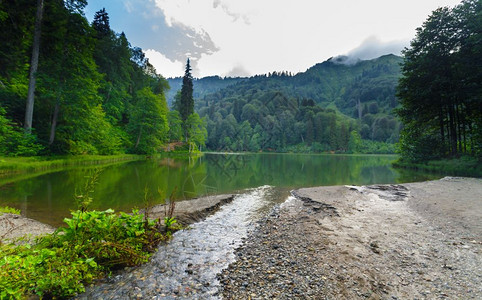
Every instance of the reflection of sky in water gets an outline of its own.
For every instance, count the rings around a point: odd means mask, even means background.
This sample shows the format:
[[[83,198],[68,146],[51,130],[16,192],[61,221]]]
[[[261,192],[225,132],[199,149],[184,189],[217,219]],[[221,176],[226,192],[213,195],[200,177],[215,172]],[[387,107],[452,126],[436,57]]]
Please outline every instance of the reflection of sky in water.
[[[93,195],[94,201],[91,208],[98,209],[112,208],[118,210],[129,210],[134,207],[143,208],[148,203],[152,205],[160,203],[176,190],[175,199],[187,199],[207,194],[232,193],[243,189],[269,185],[288,189],[308,186],[349,184],[360,185],[379,183],[392,183],[423,180],[429,179],[412,171],[400,173],[391,168],[390,163],[397,157],[391,156],[374,156],[309,155],[293,154],[250,154],[240,155],[206,154],[197,158],[163,158],[117,164],[99,168],[101,173]],[[94,172],[92,168],[79,167],[70,170],[46,174],[8,184],[0,187],[0,197],[1,205],[7,205],[18,208],[29,217],[59,226],[63,218],[69,216],[69,211],[76,208],[74,194],[79,194],[88,177]],[[146,202],[144,196],[146,189],[148,193]]]

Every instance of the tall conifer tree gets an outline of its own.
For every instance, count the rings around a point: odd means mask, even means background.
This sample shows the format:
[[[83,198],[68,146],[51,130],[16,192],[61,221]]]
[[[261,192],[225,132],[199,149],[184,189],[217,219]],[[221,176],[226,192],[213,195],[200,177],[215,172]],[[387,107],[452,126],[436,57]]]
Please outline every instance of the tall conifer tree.
[[[188,58],[187,62],[184,76],[183,77],[183,81],[181,91],[180,103],[178,107],[179,111],[182,121],[183,128],[185,133],[185,137],[187,137],[187,121],[189,117],[194,111],[193,87],[193,78],[191,72],[190,61]]]
[[[190,61],[188,58],[187,62],[181,90],[180,107],[180,112],[182,120],[186,121],[190,115],[194,112],[193,87],[193,78],[191,72]]]

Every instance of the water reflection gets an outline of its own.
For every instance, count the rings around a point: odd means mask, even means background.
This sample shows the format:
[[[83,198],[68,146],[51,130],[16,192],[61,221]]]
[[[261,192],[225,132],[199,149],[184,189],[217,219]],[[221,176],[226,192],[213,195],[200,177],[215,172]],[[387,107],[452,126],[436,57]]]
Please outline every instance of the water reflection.
[[[99,209],[113,208],[117,210],[129,210],[134,207],[144,207],[144,191],[149,190],[148,199],[151,205],[160,203],[177,188],[174,196],[178,199],[187,199],[208,194],[229,193],[265,185],[280,187],[288,189],[309,186],[351,184],[363,185],[377,183],[392,183],[425,180],[432,177],[410,172],[400,173],[389,166],[396,156],[375,156],[308,155],[292,154],[206,154],[200,157],[167,157],[123,163],[100,168],[100,176],[95,190],[92,208]],[[92,172],[92,168],[79,167],[74,169],[47,174],[6,184],[0,187],[0,205],[7,205],[18,208],[29,217],[54,225],[60,225],[63,218],[69,216],[69,211],[76,208],[74,196],[84,184]]]

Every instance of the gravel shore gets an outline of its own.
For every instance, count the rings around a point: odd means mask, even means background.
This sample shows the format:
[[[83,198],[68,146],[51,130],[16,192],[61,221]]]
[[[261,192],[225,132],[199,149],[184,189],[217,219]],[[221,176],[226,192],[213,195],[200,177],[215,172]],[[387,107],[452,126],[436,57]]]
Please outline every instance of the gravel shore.
[[[293,196],[263,221],[258,228],[236,252],[238,259],[218,276],[222,286],[219,295],[226,299],[482,299],[482,180],[466,178],[446,178],[436,181],[396,185],[318,187],[293,191]]]
[[[133,298],[147,299],[393,299],[482,299],[482,179],[448,177],[440,180],[396,185],[340,186],[307,188],[294,191],[287,201],[274,207],[270,213],[262,219],[234,253],[234,259],[228,258],[239,243],[231,245],[230,255],[217,253],[217,226],[224,227],[227,236],[238,230],[235,221],[241,210],[253,205],[245,200],[262,201],[267,195],[247,194],[233,202],[233,195],[220,195],[177,203],[176,214],[184,224],[191,224],[212,215],[207,220],[194,224],[193,229],[183,234],[203,236],[197,244],[193,236],[175,238],[173,245],[160,247],[159,253],[147,264],[129,271],[91,289],[79,298],[95,299]],[[13,232],[17,235],[46,232],[54,230],[35,221],[18,216],[6,214],[0,217],[0,237],[4,238]],[[150,217],[163,217],[164,206],[157,206],[150,210]],[[234,262],[220,272],[211,266],[220,261]],[[205,249],[206,256],[191,262],[186,255],[196,256]],[[179,269],[179,278],[169,275],[171,266],[175,270]],[[165,293],[171,280],[173,294]],[[209,276],[197,276],[204,268]],[[221,207],[222,214],[212,214]],[[232,218],[233,224],[225,221]]]

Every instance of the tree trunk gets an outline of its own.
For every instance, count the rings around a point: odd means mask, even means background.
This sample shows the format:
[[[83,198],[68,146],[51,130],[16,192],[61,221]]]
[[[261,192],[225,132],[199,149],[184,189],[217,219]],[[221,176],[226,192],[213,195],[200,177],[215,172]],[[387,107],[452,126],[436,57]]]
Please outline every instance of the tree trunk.
[[[457,100],[455,107],[456,116],[457,128],[457,133],[458,131],[457,137],[458,151],[459,153],[463,153],[463,147],[462,128],[462,123],[461,118],[459,104]]]
[[[32,128],[32,124],[34,104],[34,98],[36,83],[36,75],[38,67],[38,62],[40,46],[41,30],[41,25],[43,13],[44,0],[37,0],[37,11],[35,24],[34,31],[34,37],[32,49],[31,65],[29,79],[28,95],[27,97],[25,117],[25,122],[24,127],[26,132],[30,133]]]
[[[439,123],[440,129],[441,139],[443,150],[443,155],[447,154],[446,153],[445,135],[444,126],[444,119],[443,108],[444,107],[440,106],[439,117]]]
[[[140,142],[142,131],[142,126],[139,130],[139,132],[135,146],[135,148],[136,150]]]
[[[456,128],[455,113],[454,104],[450,102],[449,109],[449,120],[450,136],[451,152],[452,156],[456,156],[457,154],[457,135]]]
[[[53,144],[55,137],[56,128],[58,117],[60,103],[60,99],[57,99],[57,101],[55,105],[52,121],[50,133],[49,142],[49,146]]]

